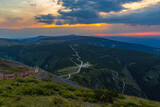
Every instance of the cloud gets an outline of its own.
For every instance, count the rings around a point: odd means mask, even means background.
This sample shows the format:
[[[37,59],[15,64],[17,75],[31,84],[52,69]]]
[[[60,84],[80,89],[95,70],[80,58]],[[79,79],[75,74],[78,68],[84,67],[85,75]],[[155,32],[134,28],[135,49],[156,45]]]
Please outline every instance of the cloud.
[[[159,22],[160,16],[160,3],[150,6],[144,8],[140,8],[136,10],[132,10],[127,12],[121,13],[121,11],[125,9],[126,10],[128,10],[123,7],[123,4],[128,3],[142,3],[145,1],[137,0],[60,0],[57,2],[63,6],[64,7],[58,10],[59,15],[58,16],[50,15],[52,14],[36,16],[35,18],[37,22],[39,22],[49,24],[53,24],[53,23],[57,25],[70,24],[83,24],[102,23],[121,23],[133,25],[160,25],[160,20]],[[99,14],[104,12],[105,13],[110,13],[114,12],[114,14],[106,15],[105,17]]]
[[[60,15],[57,17],[54,16],[50,14],[46,15],[42,15],[38,16],[35,17],[36,21],[39,22],[49,24],[51,24],[55,22],[55,20],[58,22],[54,23],[59,25],[62,24],[88,24],[102,22],[101,17],[99,14],[99,12],[109,12],[113,11],[118,12],[125,8],[122,5],[122,4],[127,3],[140,1],[142,0],[58,0],[58,4],[61,5],[62,5],[63,8],[59,9],[58,12]],[[70,10],[68,11],[63,11],[65,10]]]
[[[64,24],[68,23],[69,24],[79,24],[77,23],[83,24],[87,24],[103,22],[102,17],[98,14],[101,12],[113,12],[111,11],[118,12],[125,8],[122,5],[122,4],[127,3],[140,1],[142,0],[59,0],[59,4],[63,4],[61,5],[65,8],[58,11],[60,15],[60,17],[59,18],[64,20]],[[64,11],[62,10],[67,9],[71,11]]]
[[[51,14],[47,14],[49,15],[43,15],[35,16],[35,20],[38,22],[42,23],[51,24],[55,21],[53,20],[57,18]]]
[[[77,10],[86,9],[91,9],[104,12],[117,11],[119,11],[123,9],[122,4],[127,3],[140,1],[142,0],[59,0],[59,3],[67,9],[72,9],[70,10],[79,9]]]
[[[138,10],[135,12],[124,15],[114,15],[110,17],[106,17],[104,20],[104,22],[111,23],[122,23],[134,25],[160,25],[160,20],[159,22],[160,16],[160,8],[157,4],[157,6],[145,8],[142,10]]]

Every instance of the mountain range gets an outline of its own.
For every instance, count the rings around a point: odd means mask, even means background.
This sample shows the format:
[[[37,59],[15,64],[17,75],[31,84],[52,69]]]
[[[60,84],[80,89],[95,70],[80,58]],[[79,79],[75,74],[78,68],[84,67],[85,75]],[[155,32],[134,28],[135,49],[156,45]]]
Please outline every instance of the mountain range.
[[[160,38],[158,37],[153,37],[155,36],[151,37],[129,37],[115,36],[107,36],[109,37],[105,36],[107,37],[101,37],[104,38],[117,41],[126,42],[131,43],[144,45],[157,48],[160,48]]]
[[[147,98],[154,100],[159,100],[160,92],[159,94],[160,86],[160,74],[159,72],[160,68],[160,64],[159,49],[137,44],[133,44],[121,42],[100,38],[81,36],[74,36],[72,35],[70,36],[54,37],[44,38],[34,42],[25,43],[21,41],[15,40],[13,45],[6,45],[0,46],[0,57],[12,60],[20,61],[27,65],[33,66],[37,66],[50,72],[51,73],[65,78],[76,82],[90,88],[99,89],[106,89],[113,90],[119,93],[123,94],[132,95],[140,97]]]

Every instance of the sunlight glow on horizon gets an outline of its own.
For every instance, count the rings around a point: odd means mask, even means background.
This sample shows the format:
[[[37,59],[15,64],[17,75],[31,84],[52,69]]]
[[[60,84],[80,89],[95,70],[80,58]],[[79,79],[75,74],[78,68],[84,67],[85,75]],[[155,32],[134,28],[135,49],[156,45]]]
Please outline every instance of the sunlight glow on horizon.
[[[56,24],[51,25],[47,25],[43,26],[44,28],[55,27],[79,27],[83,26],[81,27],[86,26],[95,26],[100,27],[101,26],[108,25],[110,24],[102,23],[96,23],[92,24],[75,24],[71,25],[67,24],[61,25],[54,25]]]
[[[95,36],[153,36],[151,35],[156,36],[160,35],[160,32],[136,32],[134,33],[115,33],[101,34],[92,34]]]
[[[108,26],[111,24],[101,23],[95,23],[93,24],[75,24],[71,25],[67,24],[61,25],[54,25],[56,24],[49,25],[41,24],[29,26],[25,27],[27,26],[12,27],[0,27],[0,28],[9,29],[18,29],[31,28],[51,28],[58,27],[56,28],[61,27],[93,27],[91,26],[95,27],[93,26],[98,27],[104,26]]]

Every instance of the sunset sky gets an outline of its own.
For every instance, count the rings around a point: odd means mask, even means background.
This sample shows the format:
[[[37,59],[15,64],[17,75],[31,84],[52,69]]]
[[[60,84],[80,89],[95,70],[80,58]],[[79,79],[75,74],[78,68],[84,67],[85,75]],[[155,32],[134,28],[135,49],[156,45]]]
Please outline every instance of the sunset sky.
[[[82,35],[106,36],[160,36],[160,0],[0,0],[0,38],[21,38],[32,37],[41,35],[52,36],[73,34]]]

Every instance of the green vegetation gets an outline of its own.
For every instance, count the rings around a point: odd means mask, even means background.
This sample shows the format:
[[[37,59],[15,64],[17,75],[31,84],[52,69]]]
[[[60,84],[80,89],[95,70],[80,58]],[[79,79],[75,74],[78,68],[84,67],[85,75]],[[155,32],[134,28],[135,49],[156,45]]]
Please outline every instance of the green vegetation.
[[[158,56],[142,52],[135,51],[123,50],[124,49],[128,49],[131,47],[138,50],[154,53],[153,50],[145,47],[139,47],[136,45],[128,45],[124,46],[124,44],[118,42],[108,41],[104,42],[96,38],[92,38],[88,37],[85,38],[81,37],[76,38],[57,38],[35,42],[22,44],[11,46],[0,46],[0,57],[16,60],[22,62],[27,65],[33,66],[37,66],[59,76],[65,75],[69,73],[77,71],[75,66],[79,67],[75,63],[79,64],[80,63],[75,55],[72,55],[76,53],[68,46],[71,45],[78,52],[81,59],[84,63],[88,62],[92,65],[88,68],[82,68],[80,73],[71,76],[70,80],[74,81],[87,87],[95,89],[106,89],[113,90],[119,93],[123,93],[128,95],[132,95],[140,97],[146,98],[146,96],[150,99],[155,100],[159,99],[160,94],[159,89],[160,91],[160,61],[160,57]],[[105,46],[111,47],[113,44],[116,45],[115,48],[106,48]],[[103,45],[105,47],[99,47]],[[124,48],[122,49],[116,49],[118,48]],[[69,76],[63,76],[67,78]],[[86,45],[91,44],[93,45]]]
[[[16,62],[3,59],[0,59],[0,72],[6,74],[10,74],[19,73],[27,71],[30,71],[28,70],[32,68],[31,67],[27,67],[27,66],[21,63]]]
[[[116,107],[119,107],[119,105],[123,107],[127,107],[129,105],[133,105],[140,106],[145,104],[145,107],[149,107],[151,105],[154,107],[159,107],[156,105],[160,103],[156,102],[153,102],[137,98],[135,99],[128,96],[123,96],[116,93],[112,91],[106,90],[102,90],[82,89],[78,89],[74,87],[63,84],[48,82],[41,81],[30,78],[25,79],[19,78],[15,80],[8,80],[0,81],[0,106],[11,107],[38,107],[36,106],[43,107],[54,107],[52,106],[61,107],[88,107],[86,106],[95,107],[101,107],[108,106],[111,104]],[[137,103],[133,103],[133,101],[135,102]]]
[[[61,69],[55,72],[55,73],[58,77],[58,75],[62,76],[60,75],[66,75],[70,73],[75,72],[79,69],[78,68],[77,66],[72,66],[74,67],[69,67]]]
[[[0,96],[3,97],[14,97],[27,95],[28,96],[49,96],[57,94],[65,98],[77,99],[78,97],[90,102],[91,101],[86,99],[93,99],[95,103],[96,102],[101,102],[112,103],[114,99],[114,98],[118,97],[118,94],[114,92],[106,90],[98,90],[82,89],[78,89],[67,85],[55,83],[50,82],[46,82],[40,81],[30,78],[26,79],[19,78],[15,80],[1,81],[0,84]],[[77,95],[77,90],[80,93],[78,94]],[[93,102],[92,100],[91,102]]]

